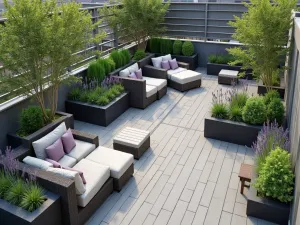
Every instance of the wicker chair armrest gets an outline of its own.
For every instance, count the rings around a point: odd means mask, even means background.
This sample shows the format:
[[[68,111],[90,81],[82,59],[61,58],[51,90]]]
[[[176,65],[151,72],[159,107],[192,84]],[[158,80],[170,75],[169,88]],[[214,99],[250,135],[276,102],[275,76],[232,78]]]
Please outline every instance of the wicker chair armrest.
[[[167,79],[168,75],[167,77],[167,70],[159,68],[154,67],[154,66],[147,65],[142,68],[143,76],[162,79]]]
[[[178,62],[178,66],[186,69],[189,69],[189,63],[181,62],[178,61],[177,64]]]
[[[73,130],[71,130],[74,138],[81,141],[88,142],[94,144],[97,148],[99,145],[99,140],[97,135],[92,134],[75,130],[71,129]]]

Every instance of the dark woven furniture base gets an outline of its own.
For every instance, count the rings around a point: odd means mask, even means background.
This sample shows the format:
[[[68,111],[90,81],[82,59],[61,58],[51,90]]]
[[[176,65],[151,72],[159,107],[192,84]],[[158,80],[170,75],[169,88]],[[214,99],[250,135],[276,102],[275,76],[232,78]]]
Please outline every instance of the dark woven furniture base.
[[[232,85],[230,84],[236,83],[236,84],[238,83],[238,79],[237,77],[233,77],[227,76],[218,75],[218,83],[221,84]]]
[[[133,174],[134,172],[134,164],[132,164],[127,170],[119,179],[113,178],[113,182],[114,190],[118,191],[119,192],[128,181]]]
[[[158,91],[157,94],[157,98],[158,100],[161,99],[165,94],[166,96],[167,90],[167,86],[165,86],[165,87]]]
[[[194,81],[188,83],[182,84],[176,82],[172,80],[168,80],[168,86],[173,88],[182,92],[192,89],[196,88],[201,87],[201,79]]]
[[[94,213],[99,207],[99,206],[103,204],[103,203],[110,195],[113,191],[113,178],[109,178],[98,192],[88,204],[86,207],[78,207],[78,212],[79,224],[84,224]]]
[[[144,109],[151,104],[157,100],[157,94],[153,94],[155,95],[150,96],[144,100],[143,101],[143,107],[144,105],[143,109]]]
[[[142,155],[150,146],[150,136],[149,136],[142,145],[138,148],[134,148],[134,147],[122,145],[123,144],[113,143],[113,146],[116,151],[117,150],[124,152],[129,153],[133,155],[135,159],[139,159]]]

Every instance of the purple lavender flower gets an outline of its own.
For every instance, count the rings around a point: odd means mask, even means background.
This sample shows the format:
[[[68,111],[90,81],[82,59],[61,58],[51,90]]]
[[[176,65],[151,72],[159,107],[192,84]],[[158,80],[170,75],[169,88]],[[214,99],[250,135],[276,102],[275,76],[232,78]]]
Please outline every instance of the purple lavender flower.
[[[7,147],[4,154],[1,153],[1,156],[0,156],[2,164],[3,164],[4,170],[5,172],[12,175],[16,175],[18,170],[18,162],[14,157],[14,155],[12,151],[11,147]]]

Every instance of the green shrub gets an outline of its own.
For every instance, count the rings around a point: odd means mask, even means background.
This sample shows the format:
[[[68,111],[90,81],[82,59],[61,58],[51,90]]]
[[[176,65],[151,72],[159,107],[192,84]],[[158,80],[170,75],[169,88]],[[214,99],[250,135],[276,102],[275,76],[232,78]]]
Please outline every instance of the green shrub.
[[[222,103],[215,103],[217,104],[213,104],[211,111],[212,118],[213,117],[221,119],[227,119],[228,117],[228,112],[227,105]]]
[[[76,101],[80,101],[80,97],[82,93],[81,89],[79,87],[76,87],[72,88],[70,92],[68,94],[68,99],[71,100]]]
[[[124,49],[120,51],[120,53],[123,57],[123,65],[121,66],[123,66],[129,63],[131,59],[131,57],[130,53],[128,49]]]
[[[99,95],[96,91],[92,90],[94,91],[90,91],[88,94],[88,97],[87,102],[91,104],[96,104],[99,97]]]
[[[209,55],[208,58],[209,63],[217,63],[217,60],[218,56],[216,55]]]
[[[144,50],[140,49],[138,49],[135,53],[133,58],[137,61],[142,59],[146,57],[146,54]]]
[[[10,176],[6,175],[3,171],[0,171],[0,198],[4,199],[12,184],[12,180]]]
[[[97,75],[99,71],[99,63],[98,65],[97,61],[90,63],[88,67],[87,73],[87,77],[91,80],[96,79]]]
[[[209,59],[208,57],[210,63],[223,64],[228,64],[236,59],[231,55],[227,54],[225,55],[209,55]]]
[[[275,86],[280,86],[280,76],[276,73],[272,75],[272,85]]]
[[[114,62],[116,66],[116,69],[120,68],[121,66],[122,68],[122,57],[120,53],[118,52],[120,51],[114,50],[110,53],[110,57]]]
[[[267,117],[270,122],[272,122],[276,120],[280,126],[282,124],[284,115],[284,110],[285,112],[284,106],[281,100],[282,99],[276,98],[272,100],[267,107]]]
[[[106,77],[111,71],[112,73],[111,69],[111,66],[108,59],[99,58],[97,61],[102,68],[104,68],[104,73]]]
[[[240,107],[241,108],[243,108],[245,105],[248,99],[248,94],[246,93],[238,93],[234,96],[233,97],[230,104],[232,105],[236,105]]]
[[[194,53],[194,44],[193,46],[192,42],[188,41],[185,41],[182,46],[182,54],[185,56],[192,56]]]
[[[29,186],[24,194],[24,196],[20,205],[23,208],[30,212],[32,212],[36,209],[40,207],[46,199],[46,198],[44,195],[44,190],[38,186],[33,184]]]
[[[160,53],[160,41],[163,39],[157,38],[151,38],[149,44],[149,51],[152,53]]]
[[[182,41],[178,40],[175,40],[173,44],[173,54],[176,55],[181,55],[182,51]]]
[[[266,157],[265,162],[262,166],[254,185],[260,195],[270,197],[286,203],[292,201],[293,197],[294,177],[292,170],[292,166],[290,158],[290,154],[286,151],[278,147],[276,149],[271,151],[269,156]]]
[[[264,101],[267,106],[272,100],[277,98],[280,99],[280,95],[278,91],[276,90],[271,90],[267,92],[264,96]]]
[[[84,90],[84,92],[83,90],[79,98],[79,101],[83,102],[87,102],[89,97],[89,95],[88,91]]]
[[[105,96],[100,96],[97,100],[96,104],[101,106],[105,106],[105,105],[109,104],[110,100]]]
[[[264,123],[266,121],[267,117],[266,107],[264,103],[263,98],[259,97],[252,97],[247,100],[246,104],[243,109],[243,111],[242,113],[244,122],[255,125],[259,125]]]
[[[20,126],[21,124],[20,133],[25,136],[26,136],[33,133],[43,127],[45,124],[44,125],[43,114],[41,108],[37,106],[31,106],[27,108],[22,110],[20,117]]]
[[[242,114],[242,108],[237,105],[233,105],[229,107],[229,119],[233,121],[241,122],[243,121]]]
[[[110,68],[110,72],[114,71],[116,69],[116,65],[114,61],[110,58],[107,58],[106,60]]]
[[[10,188],[5,197],[5,201],[6,200],[11,203],[19,207],[22,200],[22,199],[26,190],[26,186],[27,186],[22,179],[18,178],[17,180],[13,182]]]
[[[161,39],[160,44],[160,53],[165,54],[172,54],[173,44],[172,45],[172,40],[168,39]]]
[[[112,87],[115,88],[121,93],[123,93],[125,90],[124,86],[121,84],[116,84]]]
[[[112,89],[108,89],[104,94],[105,98],[106,96],[111,102],[115,97],[116,99],[116,95]]]

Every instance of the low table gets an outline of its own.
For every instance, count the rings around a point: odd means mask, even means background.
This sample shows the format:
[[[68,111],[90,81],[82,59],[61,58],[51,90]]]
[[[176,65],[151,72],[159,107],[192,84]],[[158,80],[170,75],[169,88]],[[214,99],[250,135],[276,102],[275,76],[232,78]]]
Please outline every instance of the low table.
[[[143,130],[129,127],[125,127],[113,140],[113,146],[115,150],[118,150],[124,152],[129,153],[133,155],[135,159],[139,159],[144,152],[150,147],[150,132],[148,131]]]
[[[253,166],[248,164],[241,164],[239,175],[238,175],[240,179],[241,183],[241,188],[240,193],[243,194],[244,188],[244,187],[248,187],[251,185],[246,185],[245,182],[251,182],[252,176]]]
[[[197,88],[201,86],[201,77],[202,77],[201,73],[195,71],[189,70],[184,70],[180,72],[173,74],[170,75],[168,80],[169,86],[173,88],[182,92],[185,91],[192,89]]]
[[[218,83],[221,84],[225,84],[230,85],[233,83],[231,82],[238,83],[238,75],[239,71],[231,70],[227,70],[223,69],[219,72],[218,77]]]

